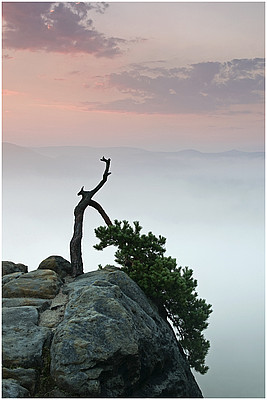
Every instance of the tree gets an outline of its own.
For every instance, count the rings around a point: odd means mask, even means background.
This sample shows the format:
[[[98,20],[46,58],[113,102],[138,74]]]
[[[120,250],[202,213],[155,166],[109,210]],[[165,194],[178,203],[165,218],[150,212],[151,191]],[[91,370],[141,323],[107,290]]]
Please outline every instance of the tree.
[[[205,364],[205,358],[208,352],[210,345],[209,341],[204,338],[202,331],[208,327],[207,320],[211,312],[211,305],[207,304],[205,300],[199,298],[196,290],[197,282],[193,277],[193,271],[187,267],[177,267],[176,259],[164,256],[166,239],[161,236],[157,237],[150,232],[146,235],[140,233],[142,228],[138,222],[134,222],[133,229],[127,221],[122,222],[115,220],[114,224],[106,227],[102,226],[95,229],[95,233],[100,242],[94,246],[97,250],[102,250],[108,246],[113,245],[119,247],[115,253],[115,261],[121,265],[123,270],[141,287],[146,294],[159,308],[162,315],[170,319],[175,329],[177,336],[190,364],[197,371],[203,374],[207,372],[208,368]]]
[[[107,225],[112,225],[112,223],[108,216],[100,204],[91,199],[102,187],[106,182],[108,177],[111,173],[109,171],[111,159],[107,159],[103,156],[100,160],[106,163],[106,166],[104,171],[102,180],[100,182],[93,190],[89,191],[85,191],[83,186],[77,195],[81,195],[82,198],[74,210],[74,229],[73,236],[70,242],[70,254],[72,269],[72,274],[74,277],[83,274],[83,264],[82,257],[81,244],[83,232],[83,220],[85,209],[89,206],[93,207],[100,213]]]

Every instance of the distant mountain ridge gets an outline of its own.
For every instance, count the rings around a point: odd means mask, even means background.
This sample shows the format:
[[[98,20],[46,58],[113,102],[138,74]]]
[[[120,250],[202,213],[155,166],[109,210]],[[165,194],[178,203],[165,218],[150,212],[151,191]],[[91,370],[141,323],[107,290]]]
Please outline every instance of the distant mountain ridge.
[[[103,165],[99,160],[104,156],[112,159],[111,168],[113,179],[113,187],[115,187],[115,179],[120,180],[123,187],[128,185],[130,179],[133,187],[140,187],[142,182],[153,182],[157,185],[166,183],[166,179],[173,179],[177,182],[181,179],[189,183],[195,181],[194,188],[201,180],[206,181],[217,180],[221,182],[223,178],[231,179],[245,179],[244,173],[245,169],[249,175],[261,173],[264,168],[264,152],[245,152],[234,150],[217,153],[205,153],[191,149],[174,152],[160,152],[128,147],[103,147],[99,148],[86,146],[61,146],[39,147],[24,147],[8,143],[3,143],[3,180],[10,183],[12,179],[28,180],[33,177],[38,180],[42,177],[51,181],[57,179],[77,182],[77,186],[86,182],[98,180],[103,172]]]
[[[203,152],[198,150],[192,149],[187,149],[175,151],[162,151],[148,150],[140,148],[124,146],[104,147],[82,146],[22,146],[15,144],[7,142],[3,142],[2,146],[3,148],[3,153],[7,150],[12,151],[26,150],[50,157],[54,157],[59,156],[66,155],[70,153],[74,154],[78,152],[95,152],[99,151],[110,152],[120,152],[141,153],[165,155],[208,157],[215,157],[213,156],[222,157],[238,157],[243,156],[256,157],[260,157],[264,156],[265,152],[263,151],[254,151],[250,152],[233,149],[225,151],[219,152]]]

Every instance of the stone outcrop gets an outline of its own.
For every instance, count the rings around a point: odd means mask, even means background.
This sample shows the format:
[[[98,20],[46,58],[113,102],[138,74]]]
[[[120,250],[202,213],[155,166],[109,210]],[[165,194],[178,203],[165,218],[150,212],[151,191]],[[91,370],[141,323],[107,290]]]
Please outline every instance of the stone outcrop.
[[[149,301],[142,291],[125,273],[114,267],[109,267],[81,275],[74,279],[69,276],[69,266],[66,260],[53,256],[42,264],[52,269],[40,269],[27,273],[12,272],[9,279],[3,282],[3,397],[202,397],[201,392],[191,372],[187,361],[168,322],[160,316],[155,305]],[[60,269],[54,267],[60,263]]]
[[[21,272],[25,273],[28,272],[28,268],[26,265],[19,263],[20,264],[16,264],[10,261],[3,261],[2,264],[2,276],[13,273],[17,272]]]

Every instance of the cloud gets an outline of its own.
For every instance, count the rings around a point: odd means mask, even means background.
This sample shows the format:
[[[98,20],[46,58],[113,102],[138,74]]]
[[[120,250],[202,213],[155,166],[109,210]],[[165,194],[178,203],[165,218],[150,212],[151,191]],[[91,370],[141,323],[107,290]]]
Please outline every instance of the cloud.
[[[130,69],[117,73],[110,74],[106,82],[106,87],[115,88],[124,96],[117,100],[104,104],[98,104],[98,109],[126,112],[171,114],[209,112],[224,108],[233,105],[257,104],[263,102],[264,96],[264,59],[243,59],[226,62],[204,62],[183,67],[173,68],[167,68],[163,66],[149,67],[144,64],[132,65]],[[92,103],[87,106],[96,107]]]
[[[92,20],[89,16],[90,12],[94,10],[99,13],[103,13],[108,5],[104,3],[71,3],[33,2],[3,2],[3,48],[10,49],[53,52],[60,53],[84,53],[93,54],[98,57],[107,57],[111,58],[121,53],[120,45],[126,42],[122,39],[111,37],[107,37],[95,29]]]

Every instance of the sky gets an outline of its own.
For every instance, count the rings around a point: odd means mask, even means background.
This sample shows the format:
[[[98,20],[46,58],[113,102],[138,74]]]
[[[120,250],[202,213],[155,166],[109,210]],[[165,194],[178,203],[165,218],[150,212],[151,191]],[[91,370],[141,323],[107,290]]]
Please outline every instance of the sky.
[[[264,2],[199,2],[195,3],[181,2],[125,2],[97,3],[3,2],[3,140],[24,146],[77,145],[98,146],[127,146],[166,151],[191,148],[208,152],[235,149],[246,151],[261,151],[264,146]]]

